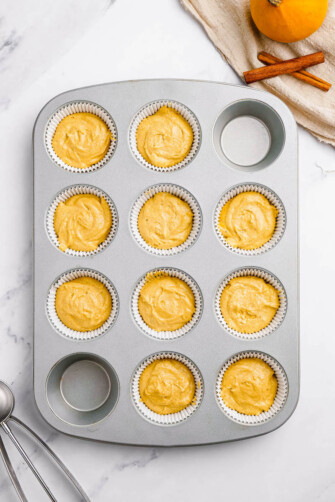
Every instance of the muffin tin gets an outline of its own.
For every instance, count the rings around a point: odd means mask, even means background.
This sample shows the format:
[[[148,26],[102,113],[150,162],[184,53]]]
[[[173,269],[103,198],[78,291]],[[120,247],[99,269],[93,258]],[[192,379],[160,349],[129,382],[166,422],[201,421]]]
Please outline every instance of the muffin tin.
[[[40,112],[34,128],[34,389],[37,406],[47,422],[63,433],[88,439],[128,444],[172,446],[215,443],[246,438],[270,432],[284,423],[294,411],[299,395],[299,315],[297,189],[297,135],[295,122],[288,108],[277,98],[267,93],[244,87],[211,82],[180,80],[148,80],[111,83],[69,91],[54,98]],[[242,253],[223,244],[215,229],[216,210],[223,196],[245,185],[255,186],[272,194],[281,206],[282,227],[271,244],[254,253]],[[50,211],[54,210],[54,200],[61,194],[81,193],[84,187],[106,193],[118,219],[108,244],[94,253],[64,253],[59,250],[50,226]],[[156,335],[145,330],[136,316],[136,289],[146,272],[164,269],[174,274],[188,277],[197,290],[199,311],[195,322],[176,337]],[[278,322],[259,336],[238,336],[224,325],[217,310],[217,291],[228,276],[245,274],[248,270],[281,284],[282,308]],[[154,190],[159,184],[191,198],[197,211],[197,229],[188,245],[173,253],[157,253],[139,240],[132,218],[147,189]],[[115,304],[113,318],[106,328],[91,336],[70,336],[54,320],[50,295],[60,279],[82,275],[85,271],[94,277],[103,277],[113,290]],[[241,353],[271,361],[281,380],[281,391],[275,410],[258,420],[244,420],[224,408],[217,394],[218,385],[227,363],[238,358]],[[198,399],[194,407],[179,420],[169,419],[158,422],[143,409],[137,394],[139,370],[151,360],[165,356],[188,362],[198,382]],[[50,149],[50,127],[64,113],[83,109],[96,110],[113,126],[115,142],[106,159],[84,172],[69,169],[56,159]],[[134,143],[134,130],[139,117],[163,104],[177,107],[182,113],[187,113],[196,131],[195,143],[188,159],[173,169],[154,169],[140,159]],[[261,146],[257,164],[251,165],[247,157],[239,152],[240,165],[230,160],[236,157],[236,144],[248,136],[248,119],[260,121],[270,139],[268,147]],[[232,144],[232,128],[222,136],[225,126],[241,116],[239,134]],[[257,148],[258,140],[250,146]]]

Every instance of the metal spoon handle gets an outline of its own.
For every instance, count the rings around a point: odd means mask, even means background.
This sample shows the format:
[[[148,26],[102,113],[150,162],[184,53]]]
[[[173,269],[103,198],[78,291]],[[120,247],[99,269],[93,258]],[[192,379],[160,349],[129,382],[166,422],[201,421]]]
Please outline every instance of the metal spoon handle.
[[[49,497],[53,502],[57,502],[57,499],[55,498],[50,490],[39,473],[18,441],[5,421],[1,425],[1,426],[13,443],[25,461],[37,479]]]
[[[33,436],[33,437],[45,450],[58,465],[62,469],[64,473],[72,483],[80,494],[82,498],[82,502],[91,502],[91,501],[81,486],[72,474],[57,455],[51,449],[36,433],[20,420],[14,416],[10,418],[18,425],[23,428],[29,433]]]
[[[1,437],[0,438],[0,453],[4,462],[7,471],[13,485],[21,502],[28,502],[28,500],[25,495],[22,488],[20,483],[16,475],[13,467],[7,453],[5,446]]]

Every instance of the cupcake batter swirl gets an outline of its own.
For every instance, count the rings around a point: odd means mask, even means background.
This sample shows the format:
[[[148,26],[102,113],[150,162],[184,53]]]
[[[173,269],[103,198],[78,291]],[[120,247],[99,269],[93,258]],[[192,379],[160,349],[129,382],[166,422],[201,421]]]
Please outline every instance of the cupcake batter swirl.
[[[193,402],[195,395],[195,382],[191,371],[186,365],[176,360],[170,359],[163,359],[154,361],[144,369],[140,377],[139,388],[141,399],[148,408],[158,414],[165,415],[178,412],[184,409]]]
[[[223,207],[220,213],[218,226],[221,233],[229,245],[240,249],[251,250],[259,248],[271,239],[276,226],[276,218],[279,211],[263,195],[257,192],[243,192],[230,199]]]
[[[147,278],[147,282],[143,286],[140,292],[138,303],[139,312],[144,322],[152,329],[156,331],[175,331],[179,329],[189,322],[195,312],[195,301],[193,293],[190,287],[183,281],[175,277],[154,275]]]
[[[136,132],[136,138],[138,151],[147,162],[157,167],[171,167],[177,164],[186,158],[190,151],[193,141],[193,133],[192,128],[185,118],[184,119],[180,113],[173,109],[163,105],[156,113],[142,120],[139,125]]]
[[[105,122],[96,115],[91,113],[81,112],[66,116],[58,125],[52,140],[52,146],[57,156],[66,164],[72,167],[83,169],[87,168],[101,161],[107,153],[112,139],[114,139],[111,132]]]
[[[227,407],[245,415],[257,415],[270,409],[274,401],[277,391],[278,382],[273,370],[269,365],[259,358],[245,358],[231,364],[225,372],[223,376],[221,387],[221,397]]]
[[[106,239],[110,231],[112,224],[112,215],[108,204],[104,197],[99,197],[93,194],[79,194],[71,197],[64,202],[60,202],[56,209],[54,217],[54,228],[58,238],[60,250],[65,251],[69,248],[76,251],[85,251],[87,252],[96,250],[101,243]]]
[[[56,209],[54,219],[54,228],[58,238],[59,248],[62,252],[69,248],[75,251],[94,251],[107,237],[110,231],[112,224],[112,215],[108,203],[104,197],[99,197],[93,194],[78,194],[71,197],[64,202],[60,202]]]
[[[57,314],[59,318],[64,325],[73,330],[81,332],[91,331],[97,329],[103,325],[109,317],[112,309],[112,301],[111,296],[107,288],[100,281],[90,277],[81,277],[62,284],[57,290],[55,304]]]
[[[138,221],[138,229],[143,239],[151,246],[157,249],[170,249],[174,247],[179,246],[186,241],[192,229],[193,219],[193,214],[189,205],[178,197],[166,192],[160,192],[151,197],[143,206],[139,214]]]
[[[222,315],[229,327],[241,333],[251,334],[260,331],[270,324],[279,307],[279,294],[275,288],[260,278],[251,276],[233,278],[223,290],[220,301],[220,307]]]

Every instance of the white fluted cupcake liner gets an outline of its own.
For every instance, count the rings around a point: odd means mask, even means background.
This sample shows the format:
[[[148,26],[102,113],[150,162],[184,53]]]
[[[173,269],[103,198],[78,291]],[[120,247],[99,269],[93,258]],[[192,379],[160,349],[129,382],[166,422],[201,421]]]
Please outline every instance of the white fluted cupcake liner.
[[[145,167],[157,172],[172,172],[181,169],[190,163],[197,154],[200,147],[201,139],[201,128],[198,120],[192,111],[184,105],[176,101],[164,99],[166,100],[157,100],[142,107],[136,114],[131,123],[129,133],[129,143],[132,152],[138,162]],[[142,120],[155,113],[164,105],[174,109],[179,112],[192,128],[193,132],[193,142],[189,153],[184,160],[173,166],[169,167],[158,167],[151,164],[144,159],[138,150],[136,138],[136,132],[139,125]]]
[[[151,270],[142,276],[135,286],[131,301],[131,310],[135,323],[139,329],[150,337],[160,340],[172,340],[183,336],[195,327],[201,316],[203,308],[203,298],[199,287],[195,281],[187,274],[178,269],[166,267]],[[144,321],[141,316],[138,308],[138,304],[140,292],[145,283],[146,283],[148,274],[155,274],[156,272],[159,277],[159,273],[165,274],[169,276],[178,278],[185,282],[191,289],[193,293],[195,302],[195,312],[189,322],[179,329],[174,331],[163,331],[159,332],[149,327]]]
[[[138,244],[149,253],[159,256],[170,256],[175,255],[184,251],[194,244],[198,237],[202,226],[202,215],[200,207],[197,201],[192,194],[180,186],[172,184],[158,184],[148,188],[139,195],[134,204],[131,210],[130,217],[130,226],[132,234]],[[178,197],[189,205],[193,213],[193,218],[192,229],[186,241],[180,245],[170,249],[158,249],[151,246],[144,240],[139,231],[138,226],[138,220],[139,214],[143,206],[151,197],[160,192],[167,192]]]
[[[96,255],[105,249],[112,241],[117,231],[119,219],[116,207],[111,198],[102,190],[90,185],[75,185],[68,187],[58,193],[50,205],[47,211],[45,224],[47,233],[50,240],[55,247],[59,248],[59,243],[57,235],[54,228],[54,218],[56,209],[60,202],[64,202],[72,196],[80,194],[92,194],[105,199],[110,209],[112,217],[112,225],[109,233],[105,240],[93,251],[77,251],[69,248],[64,251],[65,254],[76,257],[84,257]]]
[[[263,185],[259,184],[242,183],[232,187],[222,195],[216,207],[214,214],[214,226],[217,237],[224,246],[231,251],[237,254],[247,256],[252,256],[259,255],[273,248],[280,240],[284,233],[286,225],[286,212],[283,204],[279,197],[271,190]],[[239,194],[245,192],[251,192],[249,191],[259,193],[266,197],[271,204],[275,206],[278,211],[275,230],[270,240],[260,247],[252,250],[247,250],[234,247],[228,243],[220,231],[219,226],[219,219],[222,208],[227,202]]]
[[[108,112],[100,106],[90,102],[82,101],[68,103],[61,107],[52,115],[47,124],[45,134],[45,143],[47,151],[53,162],[64,169],[76,173],[87,173],[95,171],[101,168],[110,160],[114,153],[117,145],[117,129],[114,120]],[[55,133],[57,127],[60,121],[69,115],[82,112],[91,113],[96,115],[103,120],[110,130],[112,134],[112,137],[109,149],[104,158],[99,162],[93,165],[83,169],[74,167],[67,164],[58,157],[52,146],[52,139]]]
[[[283,407],[286,401],[288,394],[288,381],[284,370],[278,362],[272,357],[264,353],[251,351],[249,352],[242,352],[233,356],[224,364],[219,373],[216,383],[216,398],[220,408],[227,417],[240,424],[251,426],[260,425],[272,419]],[[270,409],[258,415],[246,415],[229,408],[224,402],[221,396],[221,386],[223,377],[226,371],[231,364],[245,358],[257,358],[267,363],[273,370],[277,379],[278,384],[277,391],[274,401]]]
[[[101,273],[91,269],[81,268],[73,269],[64,273],[54,281],[49,290],[47,297],[46,308],[48,319],[55,330],[60,334],[70,339],[78,341],[88,341],[103,335],[108,331],[115,321],[117,317],[119,309],[119,300],[117,292],[111,281]],[[90,277],[99,281],[106,286],[111,296],[112,302],[112,309],[109,317],[103,325],[99,328],[91,331],[81,332],[73,330],[64,325],[57,315],[55,304],[57,289],[63,284],[69,281],[79,278],[80,277]]]
[[[224,329],[231,335],[240,339],[247,340],[252,340],[259,339],[272,333],[280,326],[286,314],[287,306],[287,297],[283,286],[279,280],[271,273],[263,269],[255,267],[248,267],[235,270],[224,278],[221,282],[216,292],[214,305],[217,318]],[[233,278],[240,277],[244,277],[247,276],[252,276],[260,278],[274,287],[279,293],[279,307],[274,317],[268,326],[258,332],[247,334],[249,333],[242,333],[235,330],[228,326],[221,312],[220,305],[221,296],[224,289]]]
[[[161,353],[154,354],[145,359],[136,369],[131,382],[131,391],[133,402],[138,412],[147,420],[154,424],[165,426],[176,425],[188,419],[200,406],[202,399],[204,390],[203,379],[199,370],[195,364],[188,358],[182,354],[171,352],[159,352]],[[161,415],[150,410],[144,403],[141,398],[139,390],[139,383],[141,375],[145,368],[154,361],[159,359],[171,359],[179,361],[187,366],[192,373],[195,381],[195,394],[194,401],[184,409],[176,413],[165,415]]]

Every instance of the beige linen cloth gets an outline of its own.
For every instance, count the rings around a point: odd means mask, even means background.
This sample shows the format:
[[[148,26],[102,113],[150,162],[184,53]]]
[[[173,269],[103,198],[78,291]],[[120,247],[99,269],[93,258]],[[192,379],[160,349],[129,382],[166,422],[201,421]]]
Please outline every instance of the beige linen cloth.
[[[287,104],[293,113],[297,122],[320,140],[335,146],[335,0],[330,0],[326,18],[321,28],[309,38],[292,44],[284,44],[273,41],[261,34],[253,23],[250,13],[249,0],[181,0],[182,5],[200,22],[207,34],[221,54],[239,75],[243,79],[243,72],[263,65],[257,58],[259,51],[266,51],[279,58],[288,59],[308,54],[322,50],[325,55],[326,62],[307,70],[334,85],[329,92],[324,92],[296,79],[291,76],[286,75],[253,84],[254,87],[273,93]]]

